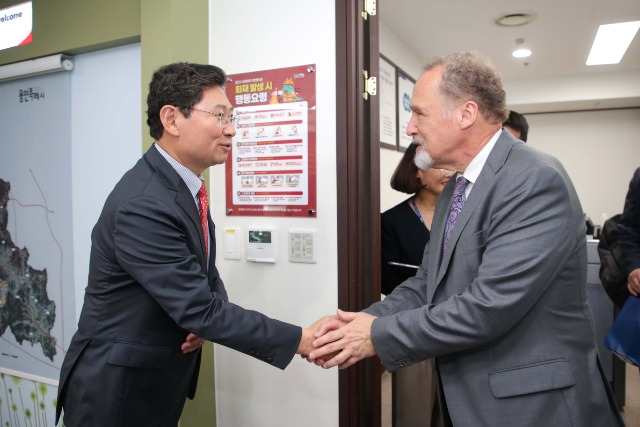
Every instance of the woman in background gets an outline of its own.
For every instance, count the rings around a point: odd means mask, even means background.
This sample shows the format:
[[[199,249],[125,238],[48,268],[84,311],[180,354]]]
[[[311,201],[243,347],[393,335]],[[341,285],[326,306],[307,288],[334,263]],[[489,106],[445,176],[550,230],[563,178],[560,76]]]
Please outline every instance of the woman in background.
[[[438,196],[454,172],[442,169],[433,169],[421,170],[413,163],[418,145],[412,143],[406,150],[391,179],[391,186],[394,190],[413,195],[406,200],[383,213],[381,217],[381,256],[382,260],[381,283],[382,294],[387,295],[406,279],[414,276],[421,262],[425,246],[428,241],[436,203]],[[436,379],[433,367],[433,360],[431,359],[397,370],[392,377],[392,410],[394,427],[434,427],[441,423],[438,409],[434,411],[436,404]]]

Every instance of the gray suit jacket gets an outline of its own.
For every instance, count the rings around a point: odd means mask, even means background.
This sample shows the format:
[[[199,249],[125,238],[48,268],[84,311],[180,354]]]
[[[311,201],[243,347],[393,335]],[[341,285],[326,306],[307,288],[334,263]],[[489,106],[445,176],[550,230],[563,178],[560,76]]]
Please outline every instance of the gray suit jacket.
[[[180,347],[189,332],[247,354],[283,369],[291,361],[301,337],[301,328],[271,319],[228,302],[226,290],[215,266],[214,223],[208,218],[211,241],[209,262],[206,266],[204,237],[196,204],[185,183],[153,146],[136,165],[125,174],[109,196],[93,232],[88,285],[78,327],[64,360],[60,375],[56,422],[63,406],[65,425],[72,427],[176,426],[186,399],[195,394],[200,358],[200,351],[183,355]]]
[[[442,192],[436,207],[431,238],[425,249],[422,264],[415,277],[408,279],[383,301],[364,311],[380,317],[372,323],[372,343],[385,368],[391,371],[436,356],[443,391],[451,422],[456,426],[623,426],[597,354],[592,316],[586,294],[586,233],[582,208],[567,173],[558,161],[516,140],[503,130],[472,190],[454,228],[447,250],[442,252],[443,232],[455,183],[452,179]]]

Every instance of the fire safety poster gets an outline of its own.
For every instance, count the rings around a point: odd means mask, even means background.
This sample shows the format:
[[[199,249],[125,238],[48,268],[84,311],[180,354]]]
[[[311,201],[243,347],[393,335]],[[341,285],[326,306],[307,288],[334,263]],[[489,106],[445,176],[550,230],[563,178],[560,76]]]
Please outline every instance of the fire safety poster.
[[[316,91],[315,64],[231,75],[225,89],[237,117],[236,134],[233,140],[232,149],[226,162],[226,213],[231,216],[293,216],[316,217]]]

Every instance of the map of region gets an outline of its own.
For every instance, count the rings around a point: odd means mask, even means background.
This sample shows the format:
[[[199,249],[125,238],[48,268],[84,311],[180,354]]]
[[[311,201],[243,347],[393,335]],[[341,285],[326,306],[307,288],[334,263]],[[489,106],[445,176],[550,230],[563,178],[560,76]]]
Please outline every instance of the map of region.
[[[47,269],[37,270],[28,265],[29,253],[26,247],[21,249],[16,246],[13,242],[7,228],[9,216],[7,206],[10,199],[10,183],[0,179],[0,336],[9,327],[18,343],[22,345],[23,341],[41,344],[44,355],[52,361],[56,353],[56,338],[51,335],[55,319],[55,303],[47,297]]]

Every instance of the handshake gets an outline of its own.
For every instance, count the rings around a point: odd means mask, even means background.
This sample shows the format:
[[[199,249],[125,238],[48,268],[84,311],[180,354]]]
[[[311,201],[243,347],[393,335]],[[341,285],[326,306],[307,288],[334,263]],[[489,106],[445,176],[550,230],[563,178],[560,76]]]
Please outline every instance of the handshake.
[[[337,315],[323,317],[309,327],[302,330],[302,337],[297,352],[309,362],[326,369],[337,366],[341,369],[347,368],[361,360],[376,355],[371,339],[371,328],[373,321],[376,317],[362,312],[344,312],[337,309]]]

